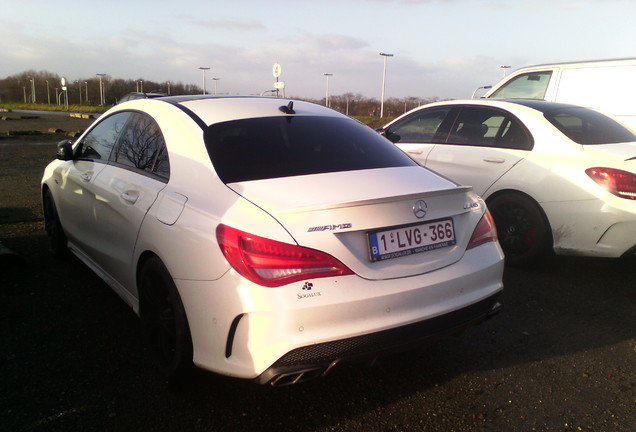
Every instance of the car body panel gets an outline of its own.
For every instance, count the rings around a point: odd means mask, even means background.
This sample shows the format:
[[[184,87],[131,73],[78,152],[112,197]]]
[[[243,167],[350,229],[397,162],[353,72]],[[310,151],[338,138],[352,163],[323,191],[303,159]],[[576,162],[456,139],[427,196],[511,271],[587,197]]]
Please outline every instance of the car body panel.
[[[448,145],[436,145],[428,155],[425,161],[425,166],[435,171],[443,174],[463,184],[470,184],[478,195],[485,195],[492,185],[522,159],[527,152],[520,150]]]

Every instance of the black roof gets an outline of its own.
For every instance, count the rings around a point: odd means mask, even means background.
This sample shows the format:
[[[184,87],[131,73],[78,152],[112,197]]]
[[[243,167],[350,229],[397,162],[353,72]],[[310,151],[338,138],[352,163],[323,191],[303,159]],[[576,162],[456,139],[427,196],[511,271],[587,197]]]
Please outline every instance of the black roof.
[[[572,108],[586,108],[577,105],[565,103],[557,102],[551,102],[543,100],[531,99],[491,99],[510,103],[514,103],[528,107],[544,113],[555,109]]]

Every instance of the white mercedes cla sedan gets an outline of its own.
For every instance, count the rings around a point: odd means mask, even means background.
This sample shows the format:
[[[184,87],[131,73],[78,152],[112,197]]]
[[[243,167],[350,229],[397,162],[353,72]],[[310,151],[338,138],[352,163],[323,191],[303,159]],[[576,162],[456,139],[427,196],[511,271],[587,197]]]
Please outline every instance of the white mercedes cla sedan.
[[[142,327],[162,371],[171,379],[179,378],[192,364],[215,373],[273,384],[290,384],[325,373],[340,362],[373,357],[461,329],[493,315],[500,307],[497,299],[502,289],[503,256],[492,220],[483,201],[471,190],[418,165],[388,141],[363,124],[329,109],[309,103],[272,98],[195,96],[137,100],[118,105],[101,116],[75,143],[60,142],[56,160],[46,167],[41,184],[46,228],[54,254],[63,255],[69,250],[103,279],[140,316]]]

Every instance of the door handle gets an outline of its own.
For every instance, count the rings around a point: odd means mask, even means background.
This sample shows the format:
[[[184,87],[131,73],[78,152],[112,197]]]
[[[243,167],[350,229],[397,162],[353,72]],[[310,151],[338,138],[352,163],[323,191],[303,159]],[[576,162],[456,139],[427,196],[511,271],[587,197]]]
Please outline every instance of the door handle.
[[[486,157],[483,159],[485,162],[496,163],[503,163],[507,160],[505,158],[497,157]]]
[[[408,150],[407,153],[417,155],[419,155],[423,153],[423,150]]]
[[[84,181],[86,182],[90,182],[92,178],[93,174],[93,172],[92,171],[88,171],[80,174],[80,178]]]
[[[137,200],[138,200],[140,195],[138,191],[124,191],[120,196],[123,200],[130,204],[135,204]]]

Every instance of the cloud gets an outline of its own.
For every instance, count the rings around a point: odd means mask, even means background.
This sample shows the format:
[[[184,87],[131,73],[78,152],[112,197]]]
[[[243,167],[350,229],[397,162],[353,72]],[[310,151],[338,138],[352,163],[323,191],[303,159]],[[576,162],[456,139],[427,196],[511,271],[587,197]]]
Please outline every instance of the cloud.
[[[204,19],[195,18],[189,15],[180,15],[177,17],[190,24],[210,29],[221,29],[235,31],[248,31],[263,30],[267,28],[266,26],[259,21],[255,20],[226,20]]]

